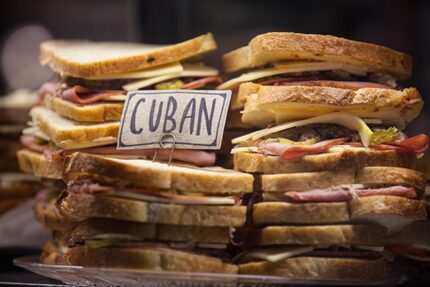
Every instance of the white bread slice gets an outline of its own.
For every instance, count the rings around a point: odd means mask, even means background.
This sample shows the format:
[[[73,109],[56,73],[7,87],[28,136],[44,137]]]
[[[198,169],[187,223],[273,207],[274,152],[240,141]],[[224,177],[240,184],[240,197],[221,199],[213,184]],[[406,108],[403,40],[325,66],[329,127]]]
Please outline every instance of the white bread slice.
[[[294,224],[309,224],[313,225],[320,224],[328,224],[345,223],[350,221],[349,211],[347,202],[314,203],[301,203],[299,204],[283,202],[262,202],[253,205],[253,223],[258,226],[265,225]]]
[[[316,155],[309,155],[305,156],[299,161],[290,161],[282,159],[280,156],[266,156],[262,154],[245,152],[234,154],[234,168],[240,171],[252,173],[274,174],[281,173],[293,173],[323,171],[336,171],[353,168],[357,170],[361,169],[366,166],[390,166],[411,168],[416,160],[416,155],[409,153],[401,153],[394,151],[387,150],[383,151],[378,150],[364,149],[347,148],[334,152],[329,152]]]
[[[116,143],[119,126],[119,122],[93,123],[94,124],[79,123],[62,117],[53,111],[44,107],[39,106],[33,108],[31,111],[31,116],[34,124],[40,131],[46,135],[59,147],[66,149],[71,149],[91,147],[111,144]]]
[[[358,184],[381,185],[396,185],[411,186],[422,192],[425,188],[426,183],[421,173],[416,170],[398,167],[372,166],[365,166],[360,169],[349,168],[333,171],[306,172],[300,173],[289,173],[261,175],[261,189],[265,192],[276,192],[292,190],[297,191],[301,191],[313,189],[327,188],[345,184]]]
[[[222,194],[240,194],[253,191],[253,177],[252,175],[218,167],[198,168],[188,165],[175,165],[173,164],[169,166],[165,163],[155,162],[148,160],[123,160],[82,153],[74,153],[66,159],[64,174],[64,180],[68,181],[80,179],[91,179],[108,184],[125,184],[137,186],[164,189],[174,189],[180,191],[191,193],[201,193],[209,195]]]
[[[167,46],[131,43],[111,42],[102,42],[55,40],[45,42],[41,44],[40,51],[40,63],[43,65],[48,65],[56,72],[62,75],[71,76],[79,78],[88,78],[97,76],[117,74],[134,71],[180,61],[212,51],[216,49],[216,44],[211,32],[184,42]]]
[[[417,89],[411,88],[400,90],[377,88],[363,88],[356,90],[329,87],[305,86],[266,86],[250,83],[240,85],[237,102],[243,103],[242,122],[247,125],[263,128],[272,123],[278,124],[290,121],[304,119],[332,112],[346,112],[364,118],[380,119],[384,123],[403,127],[419,115],[423,107],[423,101]]]
[[[61,242],[57,242],[53,239],[49,239],[41,248],[42,253],[40,257],[40,261],[42,264],[55,265],[65,265],[67,264],[64,257],[65,253],[68,248],[60,243]]]
[[[353,280],[370,281],[381,280],[384,274],[386,265],[386,260],[382,258],[370,260],[366,259],[342,258],[330,258],[318,257],[300,256],[298,257],[290,258],[277,262],[272,263],[266,261],[245,263],[239,265],[239,274],[246,274],[271,275],[288,277],[294,279],[300,278],[307,279],[338,280]]]
[[[386,233],[386,229],[382,226],[374,224],[364,224],[348,225],[326,225],[320,226],[316,225],[306,226],[270,226],[262,228],[258,230],[258,245],[262,246],[279,245],[327,245],[343,244],[366,245],[380,245]]]
[[[30,173],[36,176],[44,178],[53,179],[61,179],[62,177],[64,160],[53,161],[55,160],[50,160],[42,154],[38,153],[26,149],[22,149],[17,152],[17,158],[20,170],[23,172]]]
[[[107,101],[97,102],[99,103],[81,105],[68,101],[62,99],[58,97],[45,97],[45,106],[51,109],[61,116],[78,122],[95,123],[102,123],[112,121],[120,121],[121,115],[123,108],[124,104],[123,102]]]
[[[382,225],[387,228],[389,233],[395,232],[413,221],[426,219],[427,217],[425,201],[409,199],[396,196],[371,196],[356,198],[348,202],[310,203],[267,202],[256,203],[253,207],[253,224],[260,225],[299,224],[331,224],[353,222],[368,222]]]
[[[282,61],[295,61],[300,60],[323,61],[354,65],[370,72],[381,72],[394,75],[400,79],[408,78],[411,76],[412,64],[412,58],[408,55],[385,47],[367,43],[355,41],[327,35],[304,34],[285,32],[273,32],[259,35],[250,40],[248,45],[230,52],[223,56],[223,62],[225,71],[229,73],[252,68]]]
[[[59,206],[62,214],[74,218],[105,218],[137,222],[144,222],[162,224],[178,225],[201,226],[214,226],[223,227],[232,226],[236,227],[241,226],[245,223],[246,217],[246,206],[216,206],[194,205],[189,206],[172,204],[162,204],[105,196],[96,196],[88,194],[80,194],[68,193]]]
[[[82,238],[90,238],[93,236],[101,234],[124,234],[138,238],[155,239],[164,241],[187,242],[225,244],[229,243],[229,227],[217,227],[173,225],[169,225],[148,223],[143,223],[110,219],[96,218],[91,218],[83,221],[76,225],[71,232],[67,234],[67,237],[73,240],[78,240]]]
[[[418,220],[427,220],[426,202],[422,200],[411,200],[406,198],[393,196],[372,196],[370,197],[357,198],[349,201],[349,207],[352,220],[359,221],[363,221],[377,223],[386,226],[391,234],[398,232],[411,223]]]
[[[127,268],[160,271],[191,272],[228,273],[237,273],[238,269],[236,265],[226,263],[218,258],[185,251],[181,251],[167,248],[155,248],[148,247],[144,248],[136,247],[121,247],[99,248],[73,247],[69,249],[65,255],[67,263],[71,265],[90,267]]]

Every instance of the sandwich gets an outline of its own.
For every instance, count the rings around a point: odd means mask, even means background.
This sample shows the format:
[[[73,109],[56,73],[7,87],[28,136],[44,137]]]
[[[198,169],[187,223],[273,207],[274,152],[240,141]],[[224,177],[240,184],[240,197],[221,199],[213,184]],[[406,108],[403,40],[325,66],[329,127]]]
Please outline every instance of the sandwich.
[[[114,156],[122,158],[151,158],[156,150],[124,151],[115,150],[120,118],[127,92],[132,90],[201,89],[208,89],[222,82],[217,70],[207,66],[197,60],[201,55],[217,49],[213,35],[209,33],[181,43],[165,46],[142,44],[82,41],[67,41],[55,40],[42,43],[40,49],[40,63],[52,68],[59,76],[57,81],[43,84],[39,91],[40,105],[31,110],[31,126],[24,131],[21,141],[25,149],[17,153],[21,169],[46,177],[59,179],[62,173],[59,167],[63,165],[65,156],[74,152],[84,150],[88,153]],[[178,150],[172,153],[173,159],[202,166],[210,166],[215,164],[216,157],[213,152]],[[169,151],[159,150],[158,158],[169,158]]]
[[[241,195],[252,192],[253,177],[247,174],[215,167],[199,168],[192,166],[161,163],[138,159],[120,159],[83,153],[74,153],[66,158],[63,177],[67,185],[66,191],[50,206],[57,206],[56,212],[47,212],[47,205],[40,205],[36,208],[39,220],[46,223],[56,232],[52,240],[45,245],[42,259],[46,262],[63,262],[67,264],[91,267],[115,267],[190,272],[237,273],[238,267],[230,262],[227,248],[230,238],[230,228],[242,226],[246,220],[246,207],[240,204]],[[76,223],[72,228],[65,228],[55,222],[62,222],[64,217]],[[47,218],[57,218],[57,220],[47,220]]]
[[[423,134],[408,138],[402,131],[408,123],[418,116],[424,103],[416,88],[400,89],[396,81],[408,78],[411,74],[411,59],[408,55],[383,47],[330,36],[289,33],[268,33],[254,37],[247,46],[225,54],[223,60],[225,71],[231,73],[248,69],[246,73],[220,84],[219,89],[233,88],[234,95],[230,109],[241,113],[241,122],[259,129],[231,140],[235,146],[232,150],[235,170],[254,174],[256,184],[250,202],[252,212],[245,225],[237,230],[237,243],[244,257],[238,259],[239,273],[286,276],[294,278],[305,278],[367,280],[380,280],[383,276],[388,257],[384,248],[384,236],[398,232],[407,225],[427,218],[425,202],[420,199],[424,192],[425,182],[421,173],[413,169],[415,161],[428,149],[429,138]],[[305,237],[306,232],[309,228],[314,236]],[[368,236],[364,242],[359,232]],[[304,263],[310,268],[298,268]],[[356,239],[350,237],[352,229]]]
[[[20,148],[20,136],[28,118],[28,112],[37,99],[36,94],[27,90],[21,89],[15,91],[0,98],[0,147],[1,151],[0,160],[0,215],[16,206],[28,200],[33,197],[41,186],[40,179],[36,177],[19,173],[18,164],[16,158],[16,153]]]

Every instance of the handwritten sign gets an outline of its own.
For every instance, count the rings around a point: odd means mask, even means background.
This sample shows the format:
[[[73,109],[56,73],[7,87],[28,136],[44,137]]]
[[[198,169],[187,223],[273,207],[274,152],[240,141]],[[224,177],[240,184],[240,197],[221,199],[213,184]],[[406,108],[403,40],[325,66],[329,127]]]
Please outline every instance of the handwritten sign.
[[[220,148],[231,95],[231,90],[210,91],[202,90],[187,91],[183,90],[172,90],[168,91],[137,91],[129,92],[121,118],[118,140],[117,149],[135,149],[156,148],[160,147],[160,141],[162,138],[165,144],[175,142],[175,148],[184,149],[216,149]]]

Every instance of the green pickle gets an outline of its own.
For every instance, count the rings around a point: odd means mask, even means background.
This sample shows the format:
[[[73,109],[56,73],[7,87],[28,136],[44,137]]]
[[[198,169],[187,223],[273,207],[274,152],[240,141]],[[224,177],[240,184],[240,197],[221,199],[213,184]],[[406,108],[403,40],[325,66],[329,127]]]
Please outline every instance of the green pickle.
[[[181,89],[184,84],[180,79],[176,79],[172,80],[166,81],[156,84],[154,89],[159,90],[174,90]]]
[[[390,142],[395,140],[397,136],[398,132],[397,128],[393,127],[391,127],[387,129],[377,130],[373,131],[373,133],[370,140],[370,145],[377,145],[386,142]]]

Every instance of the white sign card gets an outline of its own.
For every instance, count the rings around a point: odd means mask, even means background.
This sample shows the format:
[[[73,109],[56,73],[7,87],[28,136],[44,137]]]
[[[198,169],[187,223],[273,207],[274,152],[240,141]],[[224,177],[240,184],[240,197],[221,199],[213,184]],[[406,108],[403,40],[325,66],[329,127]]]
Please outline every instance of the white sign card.
[[[118,137],[117,149],[137,149],[160,148],[160,139],[165,144],[174,144],[174,149],[205,149],[209,150],[220,149],[231,95],[231,90],[182,90],[152,91],[134,91],[128,93],[124,108],[122,113]]]

